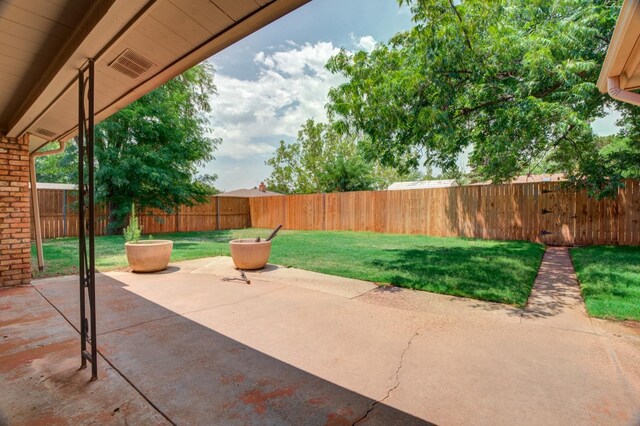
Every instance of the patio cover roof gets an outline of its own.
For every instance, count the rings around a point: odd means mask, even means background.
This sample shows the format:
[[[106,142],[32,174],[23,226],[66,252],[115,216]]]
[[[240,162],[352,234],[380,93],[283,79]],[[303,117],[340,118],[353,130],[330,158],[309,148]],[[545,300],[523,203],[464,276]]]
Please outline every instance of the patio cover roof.
[[[77,131],[78,70],[91,58],[95,59],[96,81],[95,106],[97,123],[155,88],[230,45],[304,4],[310,0],[0,0],[0,134],[12,139],[30,133],[30,152],[36,150],[49,141],[70,139]]]
[[[621,91],[624,98],[624,91],[640,88],[640,0],[625,0],[620,13],[606,56],[598,81],[598,87],[602,93],[609,92],[615,99]],[[612,93],[611,83],[619,85],[616,92]],[[636,103],[631,99],[619,99],[627,102]]]

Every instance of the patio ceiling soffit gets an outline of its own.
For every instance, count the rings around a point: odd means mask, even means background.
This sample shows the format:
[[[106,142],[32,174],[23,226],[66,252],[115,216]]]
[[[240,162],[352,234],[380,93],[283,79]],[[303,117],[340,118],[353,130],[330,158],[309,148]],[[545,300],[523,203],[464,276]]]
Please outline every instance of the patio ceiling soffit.
[[[96,91],[95,96],[96,122],[101,121],[160,85],[232,44],[301,6],[310,0],[97,0],[93,2],[86,0],[87,6],[68,37],[58,46],[55,54],[43,71],[41,60],[36,56],[29,58],[25,51],[22,61],[30,60],[28,71],[37,73],[37,80],[23,93],[13,92],[8,95],[14,100],[19,95],[20,105],[8,105],[4,111],[0,108],[0,117],[8,117],[0,122],[0,132],[11,138],[19,137],[28,132],[31,136],[30,152],[33,152],[49,141],[71,139],[77,132],[77,71],[86,64],[88,58],[95,59],[96,75]],[[13,9],[4,5],[5,0],[0,0],[0,19],[27,16],[19,7],[33,8],[33,3],[45,0],[11,0]],[[35,19],[30,25],[40,32],[51,31],[50,37],[55,39],[54,28],[47,21]],[[16,74],[9,61],[0,70]],[[8,48],[0,45],[0,64]],[[75,7],[83,1],[66,0]]]

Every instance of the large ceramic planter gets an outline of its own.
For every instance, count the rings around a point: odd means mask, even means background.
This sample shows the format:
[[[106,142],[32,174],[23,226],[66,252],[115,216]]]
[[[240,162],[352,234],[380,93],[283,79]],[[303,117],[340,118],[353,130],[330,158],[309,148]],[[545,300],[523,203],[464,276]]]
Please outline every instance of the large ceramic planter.
[[[164,270],[168,265],[173,246],[173,242],[169,240],[149,240],[135,243],[129,242],[125,244],[125,249],[129,265],[134,272],[154,272]]]
[[[230,241],[230,249],[232,258],[236,268],[246,270],[254,270],[263,268],[268,261],[271,249],[271,241],[263,241],[257,242],[252,238],[248,239],[238,239]]]

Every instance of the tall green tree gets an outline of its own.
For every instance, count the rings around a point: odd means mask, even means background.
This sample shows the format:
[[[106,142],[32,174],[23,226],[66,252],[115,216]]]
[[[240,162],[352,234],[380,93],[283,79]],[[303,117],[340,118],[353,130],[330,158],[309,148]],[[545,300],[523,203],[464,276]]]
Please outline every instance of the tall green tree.
[[[73,140],[66,143],[65,150],[60,154],[41,157],[36,158],[36,182],[78,184],[77,165],[78,155],[76,142]],[[56,145],[43,149],[48,150],[57,149]]]
[[[300,127],[296,143],[290,144],[281,141],[273,156],[265,163],[273,168],[270,177],[266,179],[267,186],[274,191],[282,193],[311,193],[375,189],[386,188],[390,183],[400,180],[414,180],[420,178],[420,173],[414,169],[400,172],[394,168],[383,166],[375,160],[365,160],[365,150],[369,149],[364,139],[345,132],[339,132],[332,124],[318,123],[310,119]]]
[[[640,108],[634,105],[625,104],[619,107],[621,114],[621,118],[617,123],[622,129],[619,135],[612,137],[607,140],[603,141],[601,151],[606,157],[609,163],[613,164],[613,168],[620,170],[624,178],[640,179]]]
[[[309,193],[322,192],[323,186],[321,179],[326,163],[334,160],[339,156],[349,157],[355,154],[356,148],[353,138],[347,135],[338,134],[331,126],[324,123],[317,123],[310,118],[301,127],[298,133],[297,144],[287,144],[281,141],[273,157],[266,161],[266,164],[272,167],[272,174],[266,181],[268,187],[277,192],[286,193]]]
[[[350,157],[340,156],[325,164],[324,172],[320,178],[322,188],[322,192],[344,192],[370,190],[374,188],[375,182],[372,165],[364,160],[360,155],[355,155]]]
[[[180,205],[192,205],[206,200],[207,196],[217,191],[213,185],[216,175],[198,176],[198,165],[213,159],[213,153],[220,140],[209,136],[207,113],[211,111],[210,96],[216,92],[213,80],[213,67],[204,63],[189,70],[129,105],[96,126],[95,133],[96,189],[97,201],[107,203],[109,210],[109,232],[120,233],[133,202],[142,208],[159,208],[171,213]],[[49,158],[43,163],[38,163],[39,179],[77,183],[77,146],[71,142],[63,155]]]
[[[98,125],[96,129],[96,143],[95,152],[97,163],[96,180],[98,184],[98,198],[108,203],[110,215],[110,231],[119,232],[129,211],[132,201],[143,207],[159,208],[171,213],[178,205],[190,205],[204,201],[211,192],[209,187],[196,179],[198,165],[213,159],[213,152],[220,141],[208,136],[209,131],[207,113],[211,111],[210,97],[215,91],[213,80],[213,68],[206,62],[189,70],[131,104]]]
[[[466,0],[459,2],[448,0],[398,0],[411,8],[415,25],[413,29],[396,35],[387,43],[381,43],[371,52],[341,52],[329,61],[328,68],[347,77],[346,83],[330,91],[329,113],[345,129],[361,131],[370,137],[370,153],[389,166],[407,161],[415,165],[425,158],[427,164],[447,171],[455,170],[457,160],[463,151],[470,148],[469,164],[479,178],[502,182],[531,171],[544,161],[580,181],[590,180],[592,193],[600,194],[615,188],[620,174],[614,169],[603,170],[595,167],[603,159],[595,145],[591,122],[604,114],[605,104],[614,102],[597,90],[596,83],[621,2],[610,0]]]

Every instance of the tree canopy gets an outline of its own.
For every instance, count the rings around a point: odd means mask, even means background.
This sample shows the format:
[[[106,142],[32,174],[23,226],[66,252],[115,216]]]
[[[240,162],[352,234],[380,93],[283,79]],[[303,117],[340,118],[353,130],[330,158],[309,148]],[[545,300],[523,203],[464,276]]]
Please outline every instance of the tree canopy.
[[[74,139],[66,144],[64,152],[56,155],[52,155],[36,158],[36,174],[37,182],[78,184],[78,168],[77,164],[78,156],[77,146]],[[57,147],[49,145],[42,151],[54,149]]]
[[[189,70],[139,99],[95,127],[96,195],[97,201],[107,203],[110,214],[110,230],[117,233],[121,229],[133,202],[143,208],[148,207],[171,211],[180,205],[190,205],[204,201],[214,190],[212,184],[216,176],[197,176],[197,165],[213,159],[213,153],[220,140],[209,136],[207,114],[210,110],[210,95],[216,92],[213,82],[213,67],[204,63]],[[61,181],[60,175],[67,173],[72,177],[66,181],[76,182],[77,148],[71,143],[61,160],[51,158],[39,164],[39,179]]]
[[[602,152],[610,164],[607,168],[613,168],[620,171],[625,178],[631,178],[640,179],[640,109],[636,106],[628,104],[624,104],[619,107],[622,116],[617,124],[621,126],[622,130],[618,136],[610,139],[611,142],[602,144],[601,152]]]
[[[590,181],[592,192],[598,194],[615,188],[621,175],[615,168],[598,168],[605,160],[597,148],[590,122],[605,114],[605,106],[615,102],[597,90],[596,83],[619,10],[619,2],[610,0],[442,0],[399,0],[400,4],[409,5],[413,14],[414,28],[396,35],[387,43],[381,43],[370,53],[361,51],[353,54],[344,50],[329,61],[328,68],[347,77],[349,81],[330,91],[328,111],[344,132],[362,132],[370,138],[369,156],[374,156],[386,165],[415,166],[422,161],[447,171],[455,170],[459,155],[469,149],[469,165],[478,178],[503,183],[520,174],[533,171],[543,163],[582,182]]]
[[[415,170],[399,172],[393,168],[383,166],[373,159],[365,159],[364,151],[367,146],[363,136],[338,132],[332,124],[318,123],[310,119],[300,127],[298,134],[297,143],[289,144],[281,141],[273,156],[265,163],[272,167],[272,173],[266,181],[268,187],[274,191],[287,194],[292,193],[340,192],[386,188],[392,182],[403,179],[407,180],[420,179],[420,173]]]

